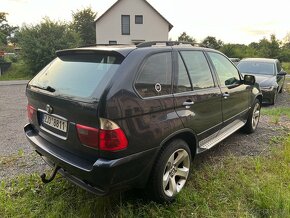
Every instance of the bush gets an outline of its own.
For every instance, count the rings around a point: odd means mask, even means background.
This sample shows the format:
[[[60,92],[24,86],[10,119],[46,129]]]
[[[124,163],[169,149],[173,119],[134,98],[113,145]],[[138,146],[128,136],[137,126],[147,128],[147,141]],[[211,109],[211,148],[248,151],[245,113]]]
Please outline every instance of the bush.
[[[34,26],[25,26],[21,28],[18,37],[22,55],[24,61],[27,65],[31,73],[35,74],[39,71],[56,57],[55,51],[79,46],[81,41],[79,34],[69,28],[67,24],[59,22],[54,22],[46,18],[41,23]]]

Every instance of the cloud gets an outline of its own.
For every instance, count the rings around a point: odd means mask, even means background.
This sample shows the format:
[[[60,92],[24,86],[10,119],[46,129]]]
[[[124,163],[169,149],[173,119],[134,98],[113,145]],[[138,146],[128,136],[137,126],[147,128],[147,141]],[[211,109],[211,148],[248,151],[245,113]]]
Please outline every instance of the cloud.
[[[9,0],[9,1],[17,3],[28,3],[30,1],[28,0]]]
[[[250,35],[255,36],[262,36],[269,35],[276,31],[277,27],[279,24],[279,22],[277,21],[270,21],[266,22],[259,22],[253,23],[249,26],[244,26],[242,29],[242,31]]]
[[[274,30],[267,29],[263,29],[245,28],[242,30],[248,34],[255,36],[268,35],[274,32],[272,31]]]

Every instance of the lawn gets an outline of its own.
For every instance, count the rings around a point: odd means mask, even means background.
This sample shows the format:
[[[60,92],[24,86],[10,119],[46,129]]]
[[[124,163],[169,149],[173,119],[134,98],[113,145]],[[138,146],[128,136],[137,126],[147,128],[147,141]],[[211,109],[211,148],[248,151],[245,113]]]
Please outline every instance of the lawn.
[[[22,60],[17,61],[19,62],[13,62],[11,66],[7,71],[6,73],[1,76],[0,77],[0,81],[11,80],[28,80],[32,78],[31,74],[27,68],[25,64]]]
[[[270,142],[274,148],[269,156],[226,156],[221,158],[211,159],[197,167],[193,167],[190,179],[182,193],[174,203],[166,205],[158,204],[142,198],[142,194],[137,191],[131,191],[100,198],[84,191],[68,182],[59,176],[52,183],[44,185],[37,175],[23,175],[12,181],[1,182],[0,189],[0,217],[246,217],[290,217],[290,135],[282,137],[274,137]]]
[[[289,74],[290,74],[290,62],[283,62],[282,65],[283,69]]]

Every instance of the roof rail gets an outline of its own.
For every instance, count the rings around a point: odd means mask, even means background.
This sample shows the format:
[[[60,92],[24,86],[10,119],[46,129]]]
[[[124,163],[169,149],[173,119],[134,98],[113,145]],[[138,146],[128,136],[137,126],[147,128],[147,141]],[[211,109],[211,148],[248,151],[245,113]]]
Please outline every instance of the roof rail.
[[[80,48],[90,47],[103,46],[125,46],[125,45],[129,46],[131,44],[87,44],[89,45],[84,45],[77,47]]]
[[[193,42],[179,41],[149,41],[147,42],[141,43],[136,46],[137,48],[141,48],[154,46],[158,46],[158,44],[165,44],[167,46],[184,45],[189,45],[193,46],[206,47],[200,43]]]

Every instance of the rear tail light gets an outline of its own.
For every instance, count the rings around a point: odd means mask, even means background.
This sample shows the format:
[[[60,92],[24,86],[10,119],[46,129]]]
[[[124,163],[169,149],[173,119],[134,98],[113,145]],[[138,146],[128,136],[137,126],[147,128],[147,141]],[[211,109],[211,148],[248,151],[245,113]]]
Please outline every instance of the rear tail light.
[[[36,110],[35,109],[35,108],[28,104],[27,107],[27,112],[28,120],[31,122],[33,118],[33,116]]]
[[[97,148],[98,148],[98,136],[99,130],[95,128],[85,126],[77,124],[77,126],[76,124],[79,139],[82,143],[83,144],[90,147]]]
[[[128,144],[127,138],[126,137],[123,131],[117,124],[110,120],[101,118],[100,121],[100,129],[98,129],[78,124],[76,125],[79,139],[81,143],[85,145],[93,148],[97,148],[101,150],[108,151],[118,151],[127,148]]]

